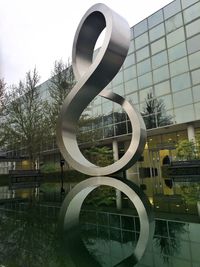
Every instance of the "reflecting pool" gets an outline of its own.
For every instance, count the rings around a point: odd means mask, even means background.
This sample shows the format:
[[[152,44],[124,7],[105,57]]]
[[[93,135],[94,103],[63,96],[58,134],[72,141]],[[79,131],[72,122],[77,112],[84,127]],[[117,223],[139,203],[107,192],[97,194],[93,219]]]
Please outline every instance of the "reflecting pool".
[[[71,267],[66,256],[66,248],[62,246],[58,224],[58,216],[61,202],[40,202],[36,199],[27,200],[1,202],[0,206],[0,266],[11,267],[37,267],[41,266],[50,267]],[[81,213],[80,224],[83,242],[89,251],[99,262],[99,266],[106,267],[115,266],[125,258],[131,254],[139,236],[140,226],[138,217],[134,210],[126,208],[120,211],[114,208],[105,207],[93,208],[84,206]],[[141,267],[149,266],[200,267],[200,225],[198,216],[185,215],[175,219],[169,213],[163,213],[156,217],[156,226],[153,240],[149,245],[142,260],[136,266]],[[82,253],[78,250],[77,253]]]

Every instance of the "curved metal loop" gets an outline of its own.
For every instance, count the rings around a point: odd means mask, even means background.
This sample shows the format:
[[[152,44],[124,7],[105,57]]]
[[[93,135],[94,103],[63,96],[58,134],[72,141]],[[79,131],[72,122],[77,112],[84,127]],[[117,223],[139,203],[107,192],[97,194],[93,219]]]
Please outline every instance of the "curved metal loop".
[[[73,69],[78,82],[66,98],[63,104],[57,125],[57,142],[61,152],[66,161],[74,168],[83,173],[94,176],[104,175],[108,175],[128,168],[136,162],[143,151],[146,139],[146,129],[143,120],[140,115],[129,102],[122,97],[105,89],[104,89],[117,73],[121,67],[127,54],[130,41],[130,29],[128,24],[123,18],[103,4],[96,4],[89,9],[83,17],[79,25],[75,35],[73,47],[72,60]],[[105,167],[100,167],[93,164],[86,159],[82,154],[78,146],[76,135],[78,121],[83,111],[88,105],[98,94],[122,106],[130,120],[133,132],[129,147],[125,154],[117,162]],[[93,63],[92,61],[94,48],[97,39],[104,27],[106,29],[104,42]]]
[[[79,216],[82,204],[85,199],[93,190],[102,185],[114,187],[124,193],[128,197],[135,207],[139,216],[140,226],[140,232],[138,241],[134,251],[130,256],[123,260],[115,266],[122,267],[128,267],[133,266],[140,260],[144,253],[148,243],[153,237],[154,229],[155,225],[151,210],[150,204],[146,196],[138,186],[131,182],[127,180],[121,181],[118,179],[107,177],[92,177],[80,183],[73,188],[67,196],[64,201],[61,208],[59,221],[60,223],[60,227],[65,245],[65,253],[67,254],[68,260],[73,264],[75,264],[71,266],[88,266],[86,267],[101,266],[96,261],[89,253],[84,244],[81,238],[81,230],[79,224]],[[63,228],[64,230],[64,236],[63,233]]]

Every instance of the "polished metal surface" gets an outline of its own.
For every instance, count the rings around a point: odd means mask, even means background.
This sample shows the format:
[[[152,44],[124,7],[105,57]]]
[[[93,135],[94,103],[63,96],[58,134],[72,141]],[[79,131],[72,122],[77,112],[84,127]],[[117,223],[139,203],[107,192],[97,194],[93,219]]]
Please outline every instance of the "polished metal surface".
[[[77,83],[64,101],[58,121],[57,126],[57,142],[61,152],[66,161],[75,169],[81,172],[92,176],[109,175],[119,171],[127,169],[137,161],[143,151],[146,139],[146,128],[140,114],[136,111],[132,105],[121,96],[105,89],[104,89],[117,73],[121,67],[126,57],[128,51],[130,40],[130,28],[126,21],[120,16],[103,4],[96,4],[88,10],[81,20],[75,35],[73,47],[72,63],[74,72],[76,77]],[[93,164],[84,157],[79,149],[76,137],[77,127],[78,121],[83,111],[88,105],[98,94],[116,103],[120,104],[127,114],[130,120],[133,132],[130,144],[125,154],[117,162],[105,167],[100,167]],[[94,47],[98,37],[104,28],[106,29],[104,41],[102,46],[93,63],[92,61]]]
[[[132,105],[121,96],[105,89],[104,89],[117,73],[121,67],[126,57],[128,51],[130,40],[130,31],[129,26],[124,19],[109,8],[103,4],[96,4],[89,9],[83,17],[78,27],[74,40],[72,62],[74,72],[76,77],[77,83],[64,101],[58,121],[57,126],[57,139],[58,145],[62,154],[65,159],[72,167],[81,172],[90,175],[95,176],[84,181],[75,186],[65,199],[61,208],[60,217],[60,227],[66,247],[66,256],[68,260],[69,266],[87,267],[92,266],[99,266],[95,259],[89,254],[82,241],[79,226],[79,216],[83,202],[90,192],[101,185],[111,186],[127,195],[127,196],[135,206],[139,216],[140,224],[140,233],[137,245],[131,256],[125,259],[116,266],[121,267],[127,267],[135,265],[141,258],[145,250],[149,240],[153,234],[154,222],[151,211],[151,206],[145,194],[134,184],[126,179],[122,181],[118,179],[105,176],[127,169],[135,163],[141,155],[143,151],[146,139],[146,129],[141,115],[136,111]],[[117,162],[105,167],[100,167],[93,164],[86,159],[79,150],[76,135],[78,121],[83,111],[88,105],[97,95],[101,96],[119,104],[128,115],[133,131],[130,144],[124,155]],[[93,63],[92,61],[94,48],[98,37],[104,28],[106,29],[105,37],[103,44]]]
[[[64,229],[64,234],[62,231],[66,248],[66,252],[71,262],[73,262],[74,266],[89,266],[99,266],[99,265],[94,258],[90,256],[82,241],[79,226],[79,216],[83,202],[90,192],[102,185],[114,187],[124,193],[130,200],[134,205],[138,213],[140,222],[140,233],[138,242],[135,249],[131,255],[115,266],[122,267],[128,267],[133,266],[140,260],[143,255],[149,241],[152,237],[154,232],[154,220],[151,211],[151,207],[149,202],[145,194],[139,189],[137,185],[127,180],[122,181],[118,179],[109,177],[92,177],[80,183],[72,189],[65,199],[62,205],[60,215],[60,229]]]

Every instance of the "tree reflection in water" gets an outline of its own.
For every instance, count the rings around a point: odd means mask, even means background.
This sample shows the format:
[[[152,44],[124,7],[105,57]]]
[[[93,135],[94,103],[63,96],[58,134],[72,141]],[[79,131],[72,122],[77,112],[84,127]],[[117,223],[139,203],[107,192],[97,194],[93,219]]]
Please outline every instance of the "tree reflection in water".
[[[60,244],[58,240],[57,227],[57,217],[55,216],[50,218],[42,213],[39,205],[32,203],[27,203],[23,205],[24,209],[23,211],[6,210],[0,210],[0,263],[8,267],[37,267],[46,266],[44,267],[52,266],[65,267],[67,264],[60,254]]]
[[[62,246],[62,244],[57,227],[59,207],[58,207],[53,211],[52,207],[44,206],[34,202],[27,203],[21,203],[16,209],[0,209],[0,267],[1,265],[8,267],[37,267],[41,266],[50,267],[71,267],[70,260],[66,252],[66,247]],[[109,213],[103,213],[94,218],[93,227],[91,223],[91,219],[88,212],[85,212],[84,221],[81,222],[82,230],[82,238],[88,249],[90,254],[94,256],[101,265],[99,266],[113,266],[124,258],[131,254],[136,241],[136,237],[130,229],[131,229],[134,223],[130,221],[131,217],[126,217],[130,219],[125,223],[122,219],[123,226],[126,228],[122,231],[117,223],[117,218],[115,217],[111,218]],[[113,219],[115,222],[114,228],[110,227],[113,223]],[[111,263],[111,255],[114,256]],[[108,217],[110,218],[106,223]]]
[[[18,207],[20,208],[6,209],[0,209],[0,266],[13,267],[72,267],[70,258],[68,258],[66,246],[63,246],[57,229],[58,215],[60,207],[46,206],[40,204],[36,202],[22,203]],[[139,220],[137,216],[123,213],[116,213],[113,209],[105,211],[94,209],[81,211],[81,230],[83,241],[88,249],[89,253],[99,262],[101,267],[109,267],[114,266],[131,254],[137,242],[140,229]],[[185,242],[189,242],[189,223],[157,219],[155,232],[152,251],[152,242],[149,246],[147,253],[153,253],[153,258],[160,254],[162,258],[159,264],[163,264],[163,266],[171,266],[170,263],[175,257],[182,258],[184,252],[183,247]],[[81,253],[79,250],[77,255],[81,258]],[[159,266],[152,262],[151,266]],[[80,267],[85,265],[80,262]],[[143,259],[138,266],[143,263]],[[97,267],[95,266],[86,266],[89,267]]]
[[[165,262],[169,262],[169,256],[174,256],[180,253],[181,245],[181,235],[187,233],[187,230],[185,229],[186,223],[175,222],[171,222],[164,220],[156,220],[156,230],[154,238],[154,243],[156,248],[159,249],[161,254],[162,254],[163,260]]]

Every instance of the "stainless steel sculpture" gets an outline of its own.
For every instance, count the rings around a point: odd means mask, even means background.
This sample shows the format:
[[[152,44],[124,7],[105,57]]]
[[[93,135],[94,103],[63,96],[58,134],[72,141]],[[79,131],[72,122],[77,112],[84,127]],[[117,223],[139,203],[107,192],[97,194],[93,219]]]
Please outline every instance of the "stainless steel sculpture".
[[[84,265],[83,260],[77,264],[78,257],[74,253],[75,247],[87,254],[86,250],[81,240],[78,228],[79,215],[82,203],[86,197],[92,190],[101,185],[108,185],[120,190],[128,196],[135,206],[139,214],[141,229],[139,240],[135,250],[132,256],[125,260],[117,266],[131,266],[130,263],[134,264],[142,257],[149,239],[153,225],[152,218],[150,214],[150,205],[145,195],[138,191],[138,187],[129,181],[122,181],[104,176],[112,174],[127,169],[137,161],[143,151],[146,139],[146,129],[142,117],[129,102],[119,95],[104,89],[117,73],[121,67],[126,57],[128,51],[130,40],[130,28],[126,21],[119,15],[103,4],[96,4],[89,9],[83,17],[76,32],[74,40],[72,58],[72,64],[77,83],[64,101],[58,121],[57,128],[57,139],[58,145],[62,154],[65,159],[71,166],[79,171],[89,175],[96,176],[78,184],[67,196],[61,208],[60,222],[66,234],[66,242],[72,263],[77,263],[73,266],[98,266],[96,262],[92,258],[87,255],[87,264]],[[83,111],[88,105],[97,95],[104,97],[116,103],[120,104],[127,114],[131,122],[133,133],[129,147],[124,156],[114,163],[105,167],[100,167],[93,164],[86,159],[82,154],[79,149],[76,137],[77,125],[79,119]],[[106,29],[105,38],[102,46],[94,61],[92,61],[95,44],[100,34],[105,27]]]
[[[109,175],[121,170],[126,169],[134,164],[140,156],[144,148],[146,137],[146,131],[144,123],[139,113],[122,97],[107,90],[103,90],[114,77],[121,67],[127,54],[130,41],[130,28],[126,21],[121,17],[103,4],[97,4],[90,8],[83,17],[79,25],[74,39],[72,59],[72,63],[77,83],[64,101],[58,122],[57,133],[58,144],[61,152],[66,161],[74,168],[86,174],[95,176],[104,175]],[[105,167],[98,167],[87,160],[82,154],[79,149],[76,138],[77,124],[81,114],[88,105],[98,94],[122,106],[129,117],[132,126],[133,132],[132,138],[128,149],[121,159],[109,166]],[[105,27],[106,31],[104,42],[94,62],[92,62],[93,54],[93,50],[98,37]]]

